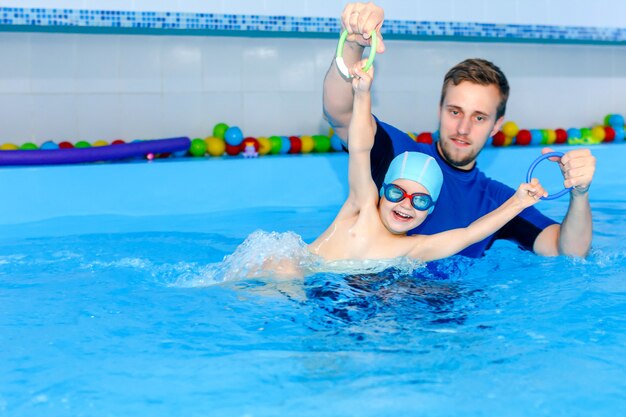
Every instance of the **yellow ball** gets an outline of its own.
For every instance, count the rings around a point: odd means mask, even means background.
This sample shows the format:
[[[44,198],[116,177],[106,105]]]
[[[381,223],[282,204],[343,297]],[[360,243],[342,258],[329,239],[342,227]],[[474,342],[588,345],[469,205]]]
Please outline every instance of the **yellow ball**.
[[[271,143],[267,137],[258,137],[257,140],[259,143],[259,148],[258,153],[261,155],[266,155],[270,152],[272,147]]]
[[[221,156],[225,153],[226,145],[224,139],[217,137],[206,137],[205,140],[207,151],[208,154],[212,156]]]
[[[329,129],[329,133],[328,136],[331,137],[334,135],[334,130],[331,126]]]
[[[95,147],[97,147],[106,146],[110,144],[106,141],[102,140],[98,140],[93,143],[94,148]]]
[[[604,127],[600,126],[594,126],[591,131],[591,135],[593,143],[600,143],[605,139],[606,133]]]
[[[513,142],[513,137],[507,136],[505,136],[505,140],[502,146],[510,146]]]
[[[18,146],[12,143],[6,143],[1,145],[0,146],[0,150],[18,150],[19,148]]]
[[[546,144],[551,145],[555,143],[557,135],[556,136],[556,131],[553,129],[547,129],[547,140]]]
[[[301,145],[302,143],[301,149],[301,153],[309,153],[314,149],[315,143],[315,142],[312,136],[301,136]]]
[[[507,121],[509,122],[504,123],[501,129],[505,136],[510,138],[514,137],[518,134],[519,130],[519,128],[516,124],[516,123],[512,121]]]

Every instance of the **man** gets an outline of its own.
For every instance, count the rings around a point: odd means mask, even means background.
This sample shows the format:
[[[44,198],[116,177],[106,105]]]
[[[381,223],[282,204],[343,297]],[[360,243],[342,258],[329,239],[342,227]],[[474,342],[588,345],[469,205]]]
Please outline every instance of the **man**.
[[[444,172],[444,183],[433,214],[422,224],[409,233],[431,234],[454,228],[463,227],[497,207],[514,193],[513,189],[486,177],[476,166],[476,159],[489,137],[495,134],[503,123],[509,91],[508,81],[498,67],[487,61],[479,59],[469,59],[455,66],[445,76],[439,108],[439,139],[434,145],[418,144],[399,129],[372,118],[376,130],[375,143],[371,153],[373,177],[379,189],[388,165],[394,156],[406,151],[418,151],[434,156]],[[592,240],[592,223],[588,192],[595,169],[595,158],[586,148],[568,151],[559,161],[564,178],[564,187],[571,187],[569,208],[563,222],[559,224],[543,215],[533,207],[526,209],[497,233],[463,250],[460,255],[480,257],[495,239],[506,239],[514,241],[521,247],[541,255],[552,256],[560,255],[587,256]],[[341,17],[343,26],[350,32],[344,48],[344,61],[349,68],[362,58],[364,47],[371,43],[370,34],[374,29],[378,37],[377,53],[384,53],[385,46],[380,31],[384,18],[384,10],[372,3],[352,3],[345,6]],[[350,81],[343,77],[333,61],[324,81],[324,113],[338,136],[347,142],[349,121],[352,115],[353,94]],[[543,148],[542,153],[551,152],[550,148]]]

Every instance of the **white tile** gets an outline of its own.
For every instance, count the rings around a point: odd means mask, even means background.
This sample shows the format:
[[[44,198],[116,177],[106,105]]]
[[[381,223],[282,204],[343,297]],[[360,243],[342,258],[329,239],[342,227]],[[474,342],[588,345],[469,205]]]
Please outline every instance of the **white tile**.
[[[135,3],[138,3],[134,0],[105,0],[107,1],[99,0],[82,0],[82,5],[78,7],[75,5],[71,7],[74,8],[82,8],[90,10],[118,10],[135,11]],[[70,3],[79,3],[75,1]],[[62,6],[54,6],[59,8]],[[141,3],[142,0],[138,2]]]
[[[77,110],[78,135],[81,140],[85,140],[91,143],[97,140],[104,140],[110,143],[114,140],[120,137],[120,119],[121,115],[120,106],[120,96],[115,94],[85,94],[76,96]]]
[[[77,38],[76,46],[77,50],[77,70],[76,91],[79,93],[114,93],[118,92],[120,87],[119,78],[119,54],[120,35],[99,35],[97,36],[82,36]]]
[[[417,91],[418,84],[419,80],[416,74],[416,69],[423,65],[416,50],[415,45],[410,42],[394,41],[390,41],[386,47],[387,49],[384,55],[382,55],[374,62],[375,72],[375,79],[373,84],[377,91],[384,91],[388,92],[397,91]]]
[[[381,120],[391,124],[403,131],[419,132],[436,130],[437,120],[437,102],[431,97],[416,96],[416,94],[399,92],[377,92],[373,105],[373,113]]]
[[[199,92],[195,93],[178,93],[164,94],[162,98],[162,112],[161,116],[162,122],[162,134],[166,137],[172,137],[187,136],[192,137],[205,136],[202,109],[203,95]]]
[[[307,16],[307,12],[309,12],[306,2],[301,1],[283,0],[265,0],[264,3],[263,13],[255,13],[257,14],[261,14],[273,16]],[[235,10],[239,9],[246,10],[244,3],[247,3],[242,0],[222,0],[224,10]],[[258,7],[249,7],[246,9],[254,10],[258,10]],[[231,3],[237,4],[237,6],[231,6]]]
[[[487,11],[483,0],[474,0],[470,2],[463,0],[455,0],[453,4],[454,12],[453,17],[454,21],[461,22],[487,22]]]
[[[0,125],[0,144],[7,143],[12,143],[19,144],[28,141],[38,141],[39,138],[34,136],[33,121],[34,121],[33,98],[31,95],[23,94],[0,94],[0,114],[2,114],[3,121]]]
[[[163,40],[161,56],[162,64],[162,86],[164,92],[199,92],[202,88],[202,45],[201,38],[188,36],[180,36],[176,37],[168,37]]]
[[[347,1],[343,0],[306,0],[306,12],[308,16],[317,17],[322,17],[339,18],[342,12]]]
[[[5,93],[26,93],[30,92],[30,58],[31,60],[30,34],[24,33],[6,33],[0,33],[0,56],[4,58],[0,67],[0,94]]]
[[[516,2],[512,0],[503,1],[501,0],[483,0],[484,8],[484,22],[504,24],[511,24],[517,21],[517,13]]]
[[[75,142],[79,140],[76,104],[76,96],[72,94],[42,94],[33,96],[32,126],[30,129],[37,140],[41,142],[49,140]]]
[[[144,139],[151,139],[160,138],[163,134],[161,94],[126,94],[120,96],[120,137],[125,140]]]
[[[243,46],[242,89],[246,92],[271,91],[275,91],[281,83],[280,74],[281,65],[280,58],[280,41],[276,39],[264,38],[255,39]]]
[[[219,37],[207,37],[202,39],[202,69],[203,91],[241,91],[242,85],[243,47],[244,42],[241,38]]]
[[[202,94],[201,113],[202,122],[201,133],[206,131],[206,136],[210,136],[215,125],[219,123],[225,123],[228,125],[238,125],[243,131],[244,135],[249,135],[244,119],[243,108],[243,93],[239,92],[208,92]]]
[[[280,81],[278,87],[280,91],[291,92],[299,91],[306,92],[312,92],[315,88],[315,83],[319,81],[315,79],[315,56],[310,53],[310,50],[314,48],[315,40],[307,39],[285,39],[280,42],[280,47],[278,57],[278,74]]]
[[[135,1],[133,8],[136,11],[140,11],[163,12],[172,11],[172,2],[167,0],[142,0],[140,1]]]
[[[445,22],[449,21],[453,21],[454,9],[454,0],[443,0],[439,1],[425,0],[416,0],[417,4],[417,14],[416,18],[411,20],[424,21],[441,21]]]
[[[319,133],[319,126],[323,120],[322,109],[322,99],[320,94],[311,92],[306,93],[296,92],[283,92],[280,97],[281,101],[280,108],[276,110],[280,117],[280,126],[273,126],[274,130],[281,134],[290,136],[311,135]]]
[[[382,1],[376,2],[377,5],[383,8],[386,20],[424,20],[418,17],[422,14],[422,10],[419,7],[420,3],[414,0],[404,1],[386,0],[388,1]],[[340,14],[336,16],[339,17]]]
[[[243,118],[241,122],[243,125],[242,130],[245,126],[244,134],[248,136],[248,132],[259,132],[255,134],[260,136],[275,135],[287,135],[286,129],[282,126],[283,116],[281,113],[282,105],[281,93],[275,92],[248,92],[243,94]]]
[[[30,73],[32,78],[31,83],[32,92],[37,93],[72,93],[76,91],[76,40],[77,36],[66,34],[32,34],[31,48]]]
[[[130,93],[157,93],[162,91],[161,47],[161,43],[164,38],[153,36],[124,36],[119,46],[120,50],[119,67],[119,87],[121,92]]]

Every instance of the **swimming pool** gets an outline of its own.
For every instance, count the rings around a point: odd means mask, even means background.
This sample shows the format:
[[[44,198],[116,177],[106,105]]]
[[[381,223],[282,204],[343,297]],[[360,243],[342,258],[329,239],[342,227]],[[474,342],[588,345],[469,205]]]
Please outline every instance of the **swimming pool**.
[[[113,415],[258,416],[292,415],[303,416],[459,416],[617,415],[626,405],[626,242],[626,190],[620,169],[626,146],[614,144],[594,147],[599,169],[592,190],[595,230],[592,255],[586,260],[536,257],[499,241],[482,260],[454,258],[415,269],[413,276],[395,272],[373,275],[318,274],[292,284],[268,280],[235,280],[219,283],[207,280],[218,263],[255,230],[295,232],[309,242],[329,224],[345,196],[345,155],[308,155],[261,158],[257,160],[210,160],[1,169],[0,177],[5,193],[0,220],[0,415],[97,416]],[[513,186],[520,182],[538,149],[489,150],[481,154],[480,166]],[[541,203],[540,209],[560,220],[567,200]]]

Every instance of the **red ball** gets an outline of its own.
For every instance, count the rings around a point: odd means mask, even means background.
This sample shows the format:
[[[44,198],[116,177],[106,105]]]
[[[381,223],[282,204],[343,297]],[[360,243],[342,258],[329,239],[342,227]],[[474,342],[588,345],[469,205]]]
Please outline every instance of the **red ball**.
[[[258,152],[260,147],[260,143],[259,142],[256,138],[252,137],[247,137],[242,141],[240,149],[242,152],[245,151],[246,147],[247,146],[251,144],[253,145],[256,152]]]
[[[493,136],[492,141],[492,145],[498,147],[503,146],[505,145],[506,137],[502,131],[499,131]]]
[[[432,133],[428,132],[423,132],[416,136],[416,142],[420,143],[431,144],[433,143],[433,140]]]
[[[604,127],[605,131],[605,137],[603,141],[604,142],[613,142],[613,141],[615,138],[615,130],[610,126],[606,126]]]
[[[524,146],[526,146],[530,144],[532,136],[529,130],[523,129],[518,132],[518,133],[516,137],[516,144]]]
[[[67,141],[64,141],[59,143],[59,148],[62,149],[69,149],[74,148],[74,145],[72,143]]]
[[[300,138],[296,136],[291,136],[290,135],[289,140],[291,144],[290,149],[287,153],[292,154],[301,153],[302,146],[302,142]]]
[[[556,136],[555,142],[553,143],[560,144],[566,143],[568,138],[566,130],[560,128],[555,130]]]
[[[241,151],[241,144],[236,145],[236,146],[225,143],[225,151],[228,155],[233,156],[234,156],[238,155]]]

